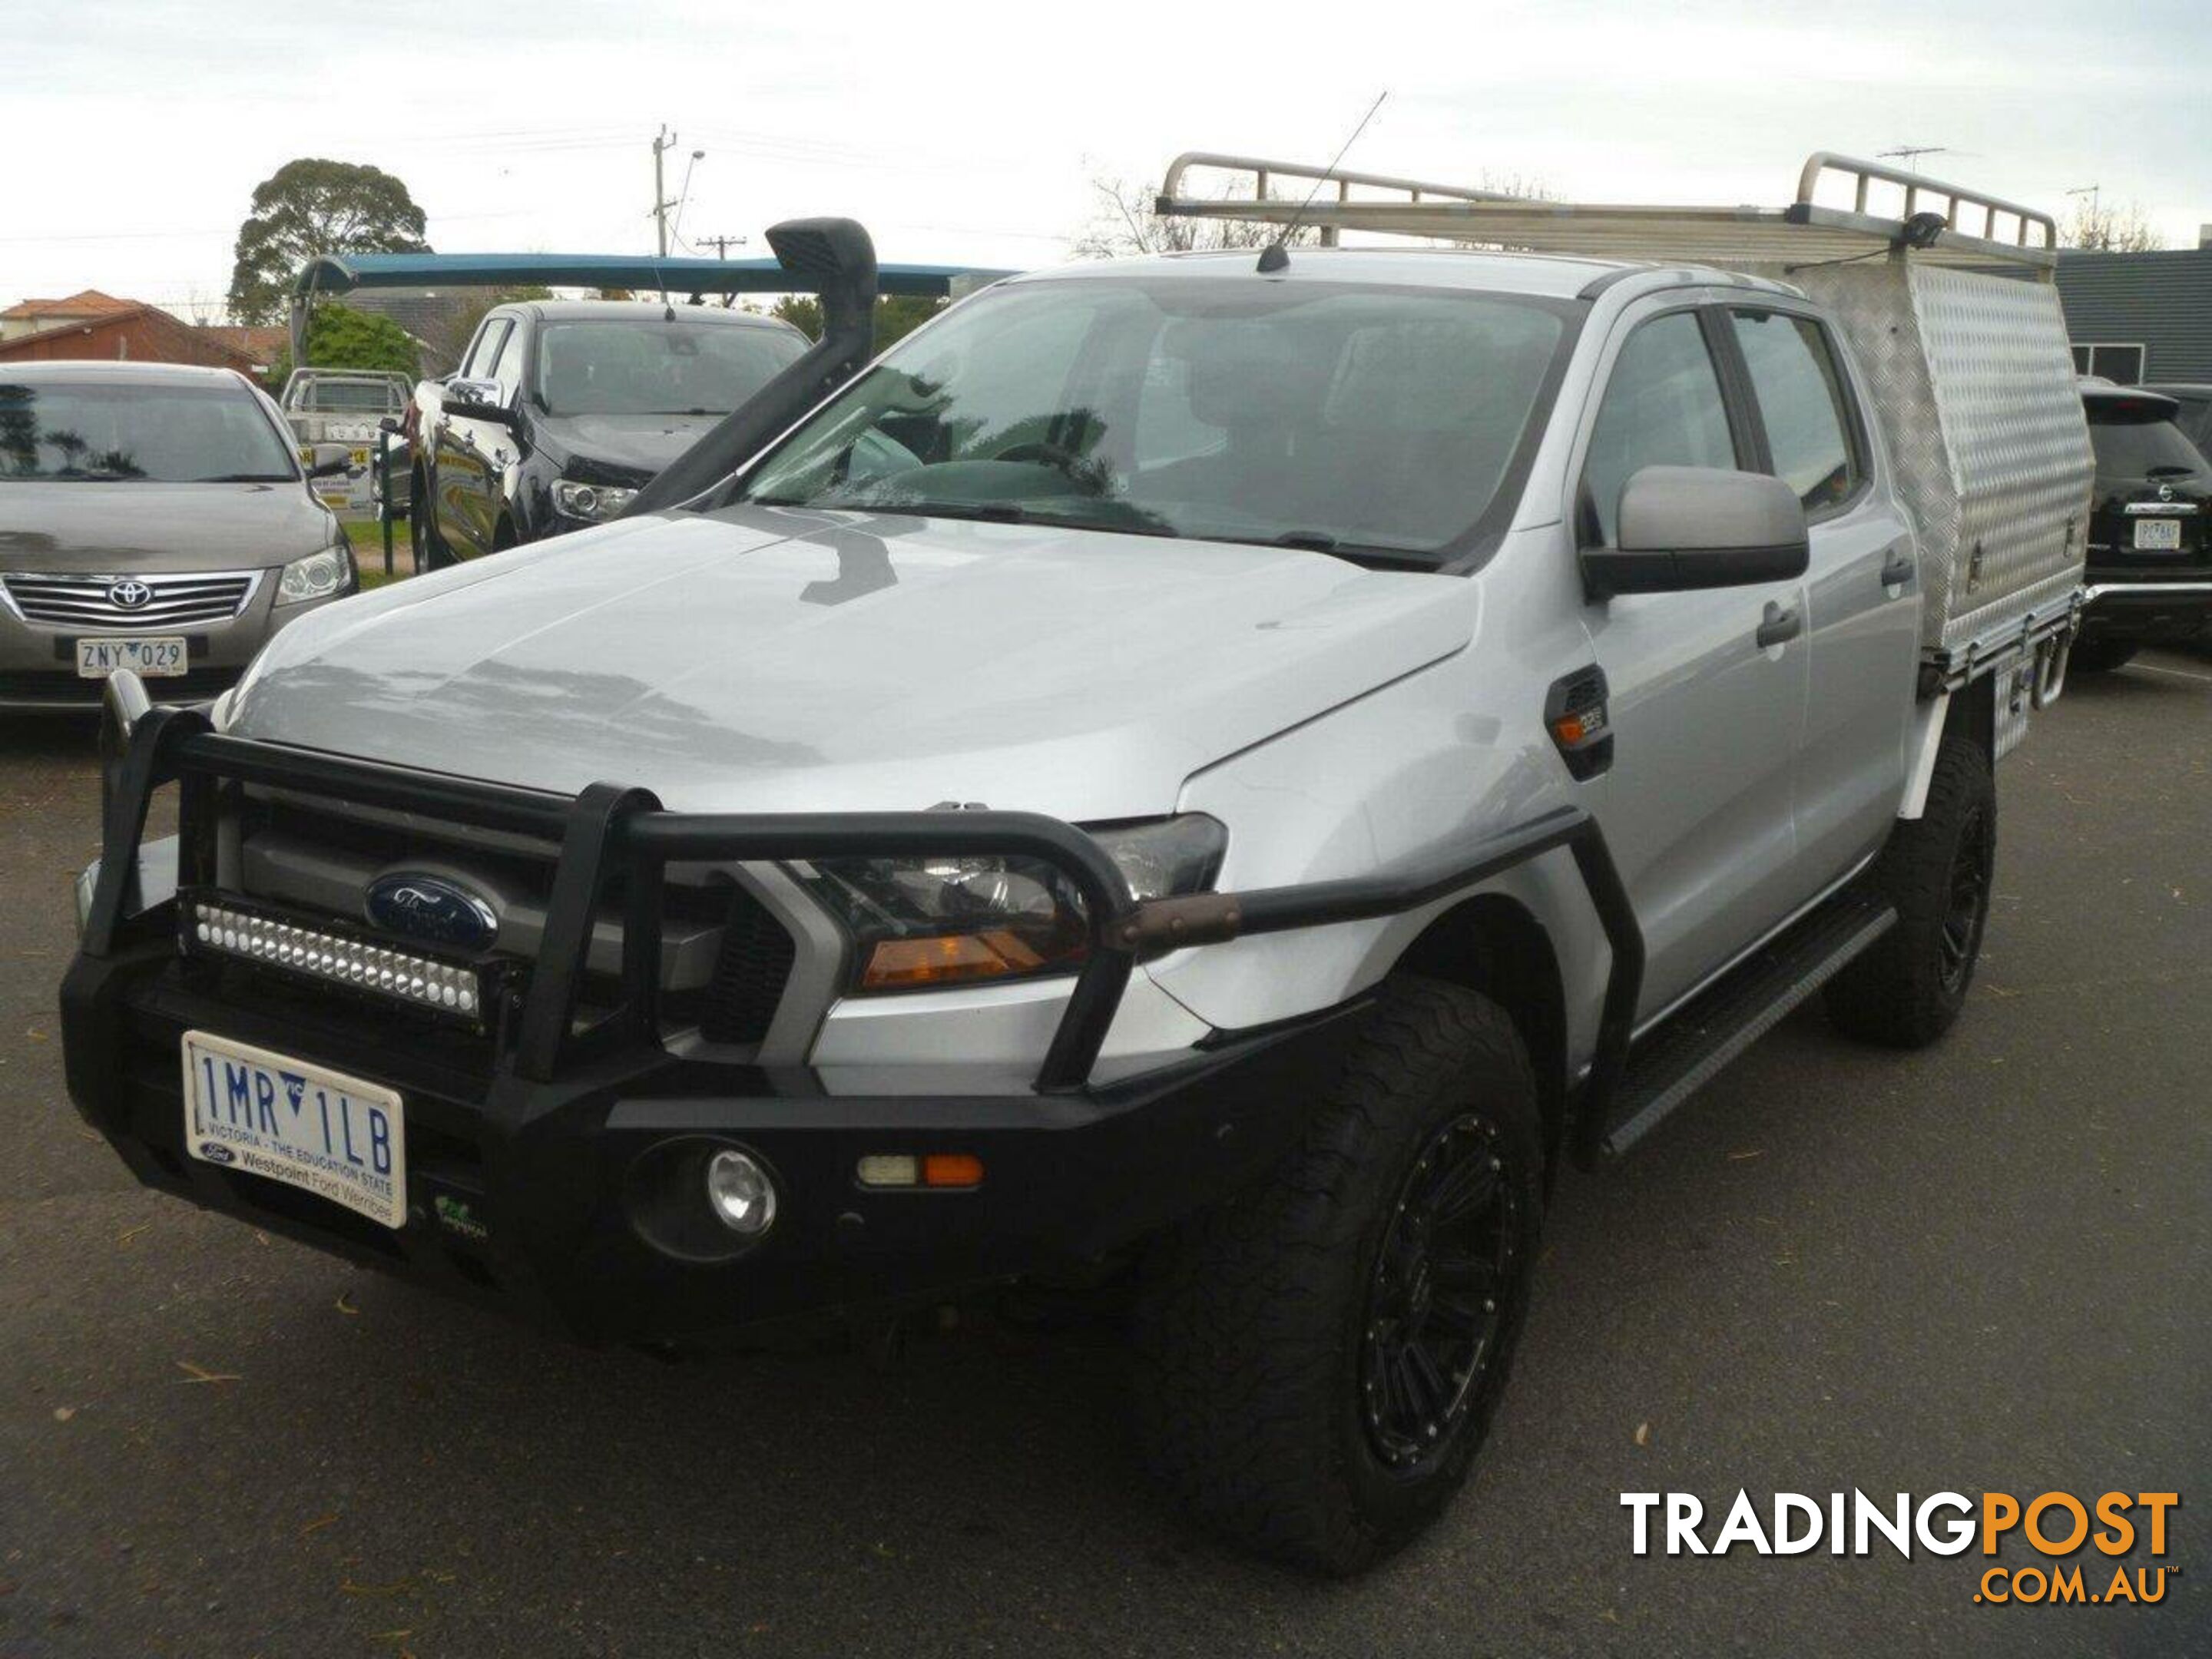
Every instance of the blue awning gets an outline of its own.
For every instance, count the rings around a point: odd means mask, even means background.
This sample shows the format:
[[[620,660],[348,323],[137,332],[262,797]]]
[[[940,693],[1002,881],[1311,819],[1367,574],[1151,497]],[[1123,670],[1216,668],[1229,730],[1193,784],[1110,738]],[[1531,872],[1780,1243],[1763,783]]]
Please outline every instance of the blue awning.
[[[295,283],[295,295],[337,295],[355,289],[507,286],[585,287],[680,294],[788,293],[795,290],[793,274],[773,258],[719,259],[604,254],[498,253],[402,253],[322,254],[303,268]],[[954,265],[884,263],[877,268],[879,294],[938,298],[979,287],[1015,272]]]

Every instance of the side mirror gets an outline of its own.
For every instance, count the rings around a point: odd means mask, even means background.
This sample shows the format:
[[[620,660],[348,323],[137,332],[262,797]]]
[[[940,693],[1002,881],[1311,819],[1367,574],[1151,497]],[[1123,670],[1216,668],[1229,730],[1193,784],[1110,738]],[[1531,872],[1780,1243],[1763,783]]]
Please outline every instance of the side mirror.
[[[345,475],[350,469],[350,450],[344,443],[319,442],[312,446],[307,475],[311,479]]]
[[[449,416],[484,421],[512,427],[517,420],[516,413],[505,404],[500,383],[488,379],[455,379],[447,382],[442,399],[443,411]]]
[[[377,423],[378,429],[384,434],[396,435],[401,432],[401,422],[398,417],[388,415],[380,418]]]
[[[1584,549],[1580,556],[1586,586],[1592,597],[1724,587],[1788,580],[1803,574],[1810,559],[1808,531],[1802,503],[1789,485],[1772,476],[1720,469],[1652,465],[1633,473],[1622,490],[1618,517],[1618,547]]]

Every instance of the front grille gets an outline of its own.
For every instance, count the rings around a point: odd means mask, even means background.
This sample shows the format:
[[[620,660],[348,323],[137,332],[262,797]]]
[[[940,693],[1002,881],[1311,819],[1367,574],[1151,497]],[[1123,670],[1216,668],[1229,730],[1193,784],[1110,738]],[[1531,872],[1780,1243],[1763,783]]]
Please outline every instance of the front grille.
[[[242,611],[258,580],[258,572],[227,572],[132,577],[15,573],[0,578],[13,607],[28,622],[59,626],[153,629],[206,624],[228,620]]]
[[[700,1034],[711,1042],[757,1045],[768,1034],[795,960],[795,944],[789,932],[748,890],[733,886],[730,912],[700,1020]]]
[[[520,964],[535,961],[551,898],[557,847],[549,841],[291,793],[248,791],[240,804],[238,892],[281,909],[299,927],[331,930],[392,951],[435,954],[435,946],[361,924],[368,886],[380,875],[419,867],[458,881],[482,896],[500,917],[495,954]],[[748,891],[721,874],[676,869],[660,884],[660,1013],[669,1030],[696,1024],[708,1042],[757,1044],[772,1020],[796,955],[793,939]],[[602,897],[579,994],[578,1020],[586,1024],[622,1003],[623,883],[617,878]]]

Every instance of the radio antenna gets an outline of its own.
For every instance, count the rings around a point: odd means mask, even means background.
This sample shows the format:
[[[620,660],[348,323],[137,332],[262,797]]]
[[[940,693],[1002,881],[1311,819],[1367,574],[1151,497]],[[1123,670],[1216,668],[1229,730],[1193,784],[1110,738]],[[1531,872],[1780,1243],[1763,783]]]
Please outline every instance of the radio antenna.
[[[1328,183],[1353,143],[1358,140],[1389,95],[1387,88],[1379,94],[1341,146],[1294,216],[1274,240],[1262,249],[1256,267],[1261,274],[1273,274],[1287,268],[1289,262],[1286,243],[1297,231],[1322,188]]]

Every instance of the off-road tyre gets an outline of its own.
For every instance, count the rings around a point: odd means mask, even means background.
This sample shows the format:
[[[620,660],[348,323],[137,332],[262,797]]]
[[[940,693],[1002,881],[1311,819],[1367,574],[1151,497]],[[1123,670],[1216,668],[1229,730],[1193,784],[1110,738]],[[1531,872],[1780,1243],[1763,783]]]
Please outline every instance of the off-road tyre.
[[[1301,1140],[1261,1184],[1200,1216],[1157,1247],[1147,1261],[1132,1319],[1139,1437],[1152,1471],[1205,1523],[1237,1546],[1322,1575],[1352,1574],[1400,1549],[1437,1516],[1464,1482],[1501,1395],[1528,1308],[1544,1196],[1541,1110],[1526,1049],[1511,1021],[1495,1003],[1451,984],[1404,975],[1386,981],[1328,1096],[1313,1109]],[[1443,1379],[1436,1437],[1420,1435],[1411,1352],[1433,1339],[1428,1377]]]
[[[1899,821],[1869,878],[1898,912],[1898,924],[1826,985],[1823,1000],[1831,1021],[1843,1034],[1861,1041],[1899,1049],[1923,1047],[1945,1034],[1962,1007],[1972,980],[1986,923],[1995,862],[1997,799],[1987,754],[1978,744],[1952,736],[1940,746],[1922,817]]]
[[[2075,641],[2068,654],[2069,672],[2101,673],[2113,672],[2124,665],[2135,657],[2141,646],[2137,641],[2107,638]]]

